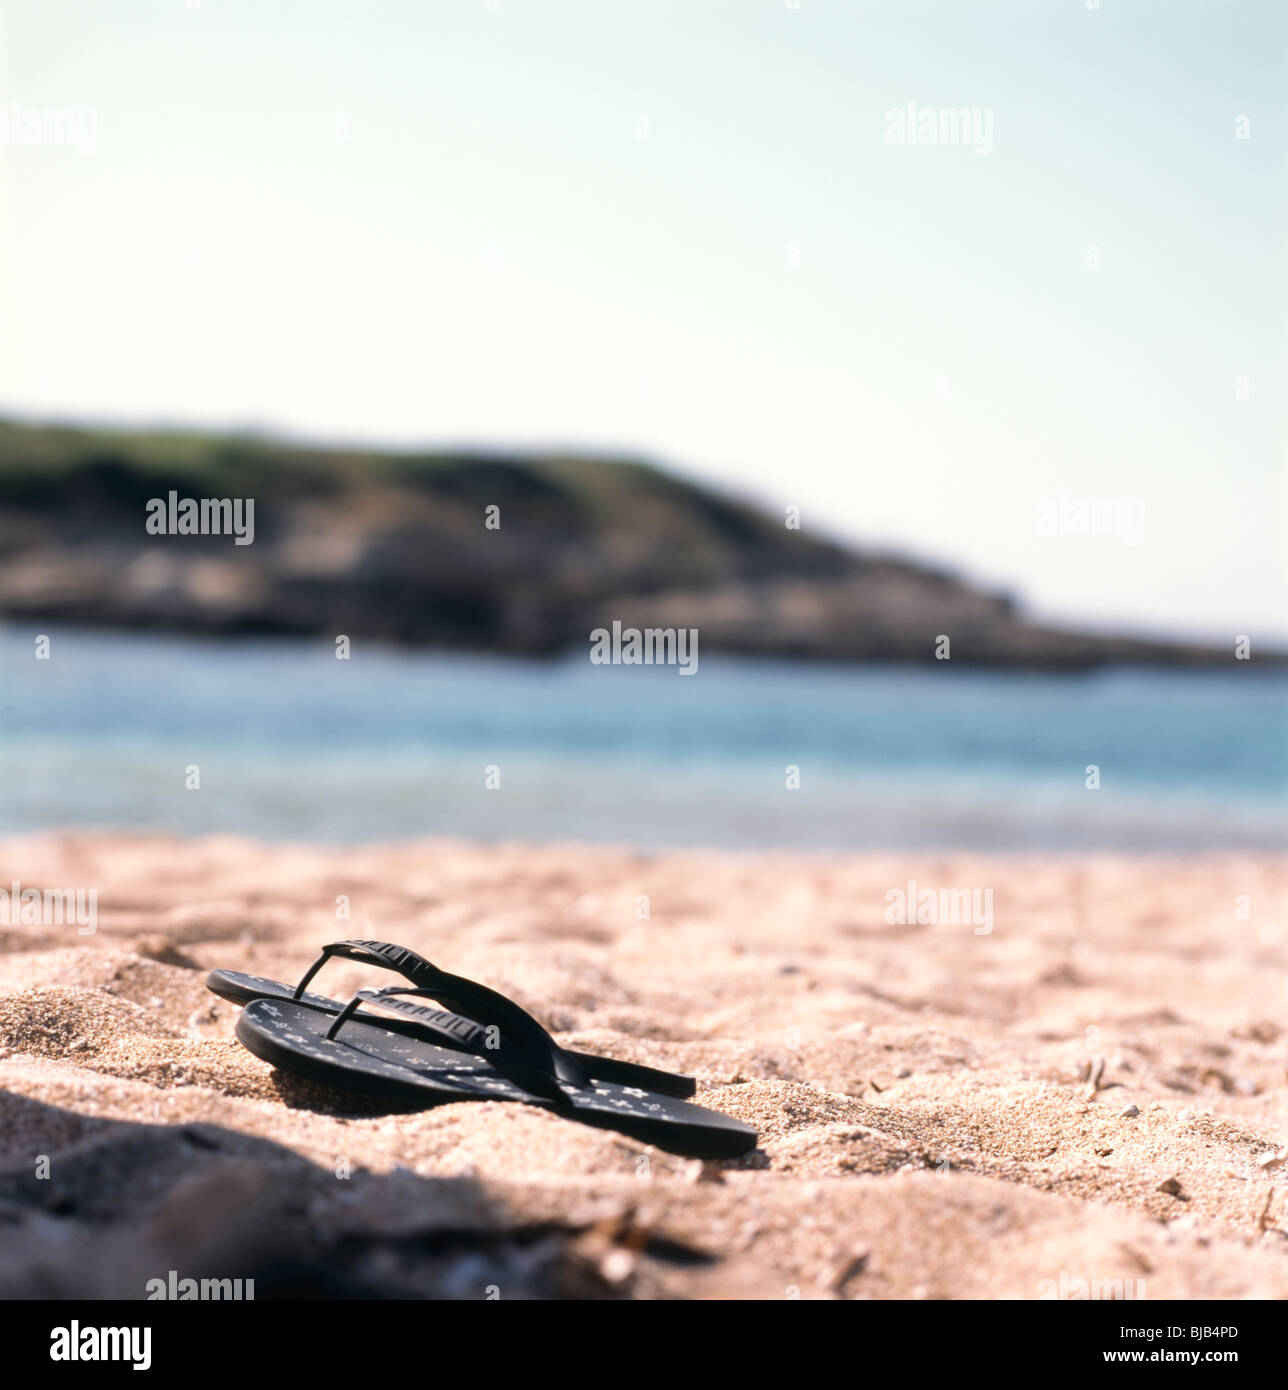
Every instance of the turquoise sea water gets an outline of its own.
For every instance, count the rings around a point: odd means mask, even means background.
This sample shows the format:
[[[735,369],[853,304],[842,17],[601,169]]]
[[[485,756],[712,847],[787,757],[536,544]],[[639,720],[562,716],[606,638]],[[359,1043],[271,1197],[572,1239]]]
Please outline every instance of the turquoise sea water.
[[[346,841],[438,834],[487,839],[582,839],[653,847],[683,845],[849,849],[897,848],[1190,850],[1211,847],[1282,848],[1288,841],[1288,678],[1250,666],[1210,675],[1122,670],[1079,676],[972,672],[946,664],[914,670],[782,664],[704,655],[695,677],[667,667],[593,667],[584,656],[547,663],[354,647],[350,661],[337,661],[330,641],[265,639],[224,642],[12,626],[0,629],[0,828],[7,832],[69,826],[162,828],[187,833],[231,831],[283,839]],[[51,660],[35,660],[33,631],[51,634]],[[1100,790],[1083,786],[1088,764],[1100,767]],[[189,765],[200,768],[200,790],[184,787]],[[799,769],[799,789],[786,787],[791,765]]]

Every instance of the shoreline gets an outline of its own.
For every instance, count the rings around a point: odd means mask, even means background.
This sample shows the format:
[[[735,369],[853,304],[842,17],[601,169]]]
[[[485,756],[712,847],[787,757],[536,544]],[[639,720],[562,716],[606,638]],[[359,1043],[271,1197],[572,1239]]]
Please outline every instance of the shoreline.
[[[761,853],[418,841],[332,848],[237,838],[50,832],[0,840],[0,882],[96,886],[99,929],[0,927],[0,1209],[18,1224],[0,1257],[0,1291],[144,1297],[144,1275],[255,1278],[257,1294],[481,1297],[489,1282],[509,1296],[830,1298],[1057,1298],[1120,1288],[1152,1298],[1287,1297],[1288,1207],[1288,1035],[1278,1022],[1287,990],[1288,860],[1279,855],[1212,852],[1202,856]],[[232,1038],[237,1009],[203,989],[204,971],[217,966],[295,980],[325,940],[389,938],[515,997],[568,1045],[696,1074],[700,1102],[756,1125],[761,1147],[743,1159],[702,1164],[517,1104],[461,1103],[401,1116],[277,1075]],[[907,884],[994,891],[993,930],[981,936],[962,923],[889,924],[884,893]],[[338,961],[316,985],[334,995],[385,978]],[[50,1158],[49,1181],[31,1176],[38,1154]]]

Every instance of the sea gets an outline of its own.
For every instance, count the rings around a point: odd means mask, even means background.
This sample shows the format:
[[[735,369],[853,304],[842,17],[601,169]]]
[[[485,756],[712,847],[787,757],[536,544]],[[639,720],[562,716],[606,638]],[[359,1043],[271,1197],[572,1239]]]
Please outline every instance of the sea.
[[[0,628],[0,831],[11,833],[67,828],[157,829],[187,835],[224,831],[290,842],[347,843],[436,835],[483,841],[589,841],[652,849],[682,846],[833,851],[920,850],[1192,852],[1210,849],[1282,850],[1288,842],[1288,675],[1235,661],[1218,673],[1113,668],[1082,674],[978,671],[947,661],[916,668],[830,665],[703,654],[696,675],[670,667],[592,665],[584,653],[550,661],[404,650],[354,642],[345,661],[328,639],[200,639],[163,633],[118,633],[10,623]]]

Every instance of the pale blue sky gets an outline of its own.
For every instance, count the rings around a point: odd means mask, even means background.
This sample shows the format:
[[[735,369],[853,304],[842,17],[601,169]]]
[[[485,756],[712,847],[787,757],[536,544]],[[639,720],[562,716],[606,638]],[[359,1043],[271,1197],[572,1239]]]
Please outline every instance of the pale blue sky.
[[[405,0],[31,0],[2,7],[0,99],[10,143],[0,146],[0,407],[28,414],[259,425],[325,439],[578,446],[647,455],[803,514],[805,525],[959,564],[973,577],[1014,588],[1041,615],[1160,630],[1288,637],[1286,425],[1288,8],[1277,1],[1103,0],[884,3],[766,0]],[[886,143],[886,111],[908,105],[991,112],[992,150]],[[92,141],[29,145],[12,138],[16,113],[76,108],[93,114]],[[1103,503],[1114,534],[1080,535],[1076,501]]]

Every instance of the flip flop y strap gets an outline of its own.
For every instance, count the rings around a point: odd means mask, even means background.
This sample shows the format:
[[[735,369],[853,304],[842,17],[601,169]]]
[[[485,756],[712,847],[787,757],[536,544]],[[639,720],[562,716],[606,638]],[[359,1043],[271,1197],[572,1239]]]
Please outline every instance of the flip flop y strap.
[[[436,1000],[465,1018],[461,1019],[400,1001],[393,1007],[422,1023],[431,1018],[441,1027],[449,1019],[455,1025],[448,1030],[473,1052],[489,1047],[488,1029],[498,1030],[504,1045],[546,1068],[569,1085],[587,1085],[589,1080],[583,1066],[560,1046],[536,1019],[507,997],[479,983],[443,971],[409,948],[375,940],[347,940],[328,944],[297,986],[293,997],[299,999],[314,976],[329,959],[335,956],[387,969],[402,975],[414,988],[358,992],[371,996],[415,995]],[[341,1014],[328,1037],[355,1008],[353,1000],[348,1009]]]
[[[413,984],[423,987],[438,977],[440,973],[430,962],[411,949],[392,943],[373,940],[344,940],[324,945],[318,958],[306,971],[290,996],[297,1001],[303,999],[312,980],[329,960],[337,957],[394,971]],[[400,1000],[392,1007],[414,1022],[442,1036],[447,1043],[473,1053],[480,1053],[487,1045],[486,1029],[478,1023],[443,1009],[431,1009]]]
[[[336,1017],[325,1037],[334,1041],[345,1022],[353,1016],[360,1002],[374,1003],[416,1018],[423,1010],[408,1001],[407,996],[433,998],[464,1015],[478,1027],[477,1044],[469,1050],[493,1062],[497,1070],[535,1095],[554,1101],[566,1101],[564,1085],[579,1089],[593,1085],[582,1061],[561,1047],[536,1019],[514,1001],[477,982],[443,972],[424,962],[436,977],[431,985],[360,990]]]
[[[511,1015],[516,1041],[527,1038],[539,1057],[543,1044],[559,1048],[540,1025],[511,1001],[469,980],[448,975],[412,949],[392,943],[375,940],[351,939],[326,944],[295,988],[292,997],[300,1001],[314,978],[330,958],[337,957],[393,971],[447,1007],[434,1010],[402,999],[388,1005],[407,1018],[443,1037],[447,1045],[483,1056],[490,1051],[485,1027],[477,1022],[468,1005],[441,991],[446,980],[464,989],[461,1000],[474,999],[480,1008],[497,1002],[519,1012],[526,1024]],[[577,1070],[579,1074],[677,1097],[693,1096],[695,1086],[692,1078],[636,1063],[558,1050],[564,1077]],[[544,1043],[540,1042],[532,1027],[538,1030]]]

